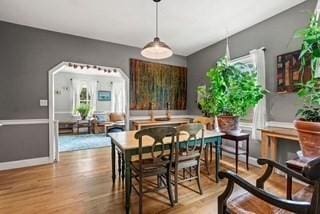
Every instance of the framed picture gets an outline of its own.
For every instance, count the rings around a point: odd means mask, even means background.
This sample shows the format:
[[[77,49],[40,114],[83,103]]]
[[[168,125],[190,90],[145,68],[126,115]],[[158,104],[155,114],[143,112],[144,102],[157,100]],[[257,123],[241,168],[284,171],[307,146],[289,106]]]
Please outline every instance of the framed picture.
[[[304,72],[301,72],[300,67],[301,65],[299,57],[300,53],[300,49],[296,51],[284,54],[277,56],[277,92],[284,93],[297,92],[299,89],[297,83],[305,82],[311,79],[311,67],[309,66],[306,68]]]
[[[98,91],[98,101],[111,101],[111,91]]]

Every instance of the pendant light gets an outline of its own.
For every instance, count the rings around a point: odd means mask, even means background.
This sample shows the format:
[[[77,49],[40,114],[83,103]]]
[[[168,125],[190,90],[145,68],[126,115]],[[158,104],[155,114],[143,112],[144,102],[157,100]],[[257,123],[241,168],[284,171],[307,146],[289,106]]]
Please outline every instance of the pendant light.
[[[156,36],[152,42],[150,42],[142,49],[141,54],[143,56],[150,59],[158,59],[158,60],[167,58],[171,57],[173,53],[171,49],[168,45],[161,41],[159,37],[158,36],[158,3],[162,0],[153,0],[156,4]]]

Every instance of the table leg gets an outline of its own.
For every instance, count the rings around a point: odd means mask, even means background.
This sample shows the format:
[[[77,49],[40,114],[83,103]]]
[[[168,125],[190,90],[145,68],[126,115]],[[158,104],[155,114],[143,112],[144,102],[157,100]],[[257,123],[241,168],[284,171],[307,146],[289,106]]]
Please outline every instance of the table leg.
[[[248,171],[249,169],[249,162],[248,164],[249,160],[249,136],[246,140],[246,167]]]
[[[125,171],[126,171],[125,175],[125,179],[126,195],[126,202],[125,200],[126,206],[125,204],[126,209],[126,213],[130,213],[131,200],[131,192],[132,186],[131,181],[132,183],[131,176],[131,169],[130,164],[131,158],[130,154],[125,154]]]
[[[215,178],[216,176],[216,183],[219,183],[219,180],[218,173],[220,169],[220,152],[222,139],[221,137],[217,137],[217,139],[215,141],[216,148],[215,157],[216,172],[214,173],[216,173]]]
[[[270,137],[270,156],[271,160],[276,161],[277,161],[277,139],[274,137]]]
[[[269,138],[267,134],[263,132],[262,133],[261,148],[261,157],[264,158],[269,158]]]
[[[113,143],[113,139],[111,142],[111,149],[112,165],[112,180],[114,184],[116,176],[115,169],[115,144]]]
[[[239,147],[238,143],[239,145],[238,140],[234,141],[236,142],[235,148],[236,152],[235,151],[236,161],[235,159],[236,163],[236,173],[238,173],[238,159],[239,151],[238,153],[239,150],[238,145]]]

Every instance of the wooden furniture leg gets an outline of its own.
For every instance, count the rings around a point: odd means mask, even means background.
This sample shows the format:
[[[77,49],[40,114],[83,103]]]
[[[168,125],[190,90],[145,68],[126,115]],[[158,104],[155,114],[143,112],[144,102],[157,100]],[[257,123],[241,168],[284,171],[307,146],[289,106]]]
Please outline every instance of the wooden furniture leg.
[[[117,152],[118,164],[118,174],[120,178],[121,176],[122,165],[121,160],[121,155],[120,151]]]
[[[114,184],[116,176],[115,167],[115,152],[116,154],[115,149],[115,145],[113,141],[111,143],[111,149],[112,165],[112,180]]]
[[[216,148],[215,157],[215,165],[216,171],[215,173],[216,183],[219,183],[219,180],[218,173],[220,169],[220,152],[222,140],[221,136],[219,136],[215,142],[216,147],[214,148]]]
[[[235,159],[236,163],[236,173],[238,173],[238,163],[239,149],[239,143],[237,139],[235,142],[235,151],[236,161]]]
[[[261,148],[261,158],[269,158],[269,138],[266,133],[262,132]]]
[[[277,159],[277,139],[274,137],[270,137],[270,156],[271,160],[276,161]]]
[[[248,139],[246,141],[246,167],[248,171],[249,169],[249,136]]]
[[[126,213],[129,214],[130,212],[131,201],[130,203],[131,196],[132,185],[131,182],[132,182],[131,177],[131,165],[130,167],[131,155],[127,153],[125,155],[125,171],[126,169],[125,176],[125,180],[126,196],[125,201]]]

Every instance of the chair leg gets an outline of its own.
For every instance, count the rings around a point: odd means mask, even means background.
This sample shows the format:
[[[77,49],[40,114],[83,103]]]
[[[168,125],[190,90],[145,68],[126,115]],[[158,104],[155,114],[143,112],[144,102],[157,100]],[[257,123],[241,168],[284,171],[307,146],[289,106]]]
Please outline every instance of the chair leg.
[[[212,162],[213,158],[213,144],[209,144],[210,146],[210,162]]]
[[[175,168],[174,177],[174,186],[175,190],[174,188],[175,192],[174,194],[175,196],[175,203],[178,203],[178,176],[179,170],[178,172],[177,168]]]
[[[169,170],[166,174],[166,180],[168,193],[170,202],[171,207],[172,206],[174,206],[174,201],[172,193],[171,179],[171,175]]]
[[[292,176],[287,175],[287,199],[290,200],[292,199]]]
[[[143,212],[143,187],[142,189],[143,185],[142,187],[143,182],[143,178],[141,175],[139,178],[139,214],[142,214]]]
[[[199,188],[199,192],[202,196],[203,193],[200,180],[200,161],[199,159],[196,171],[197,181],[197,183]]]

